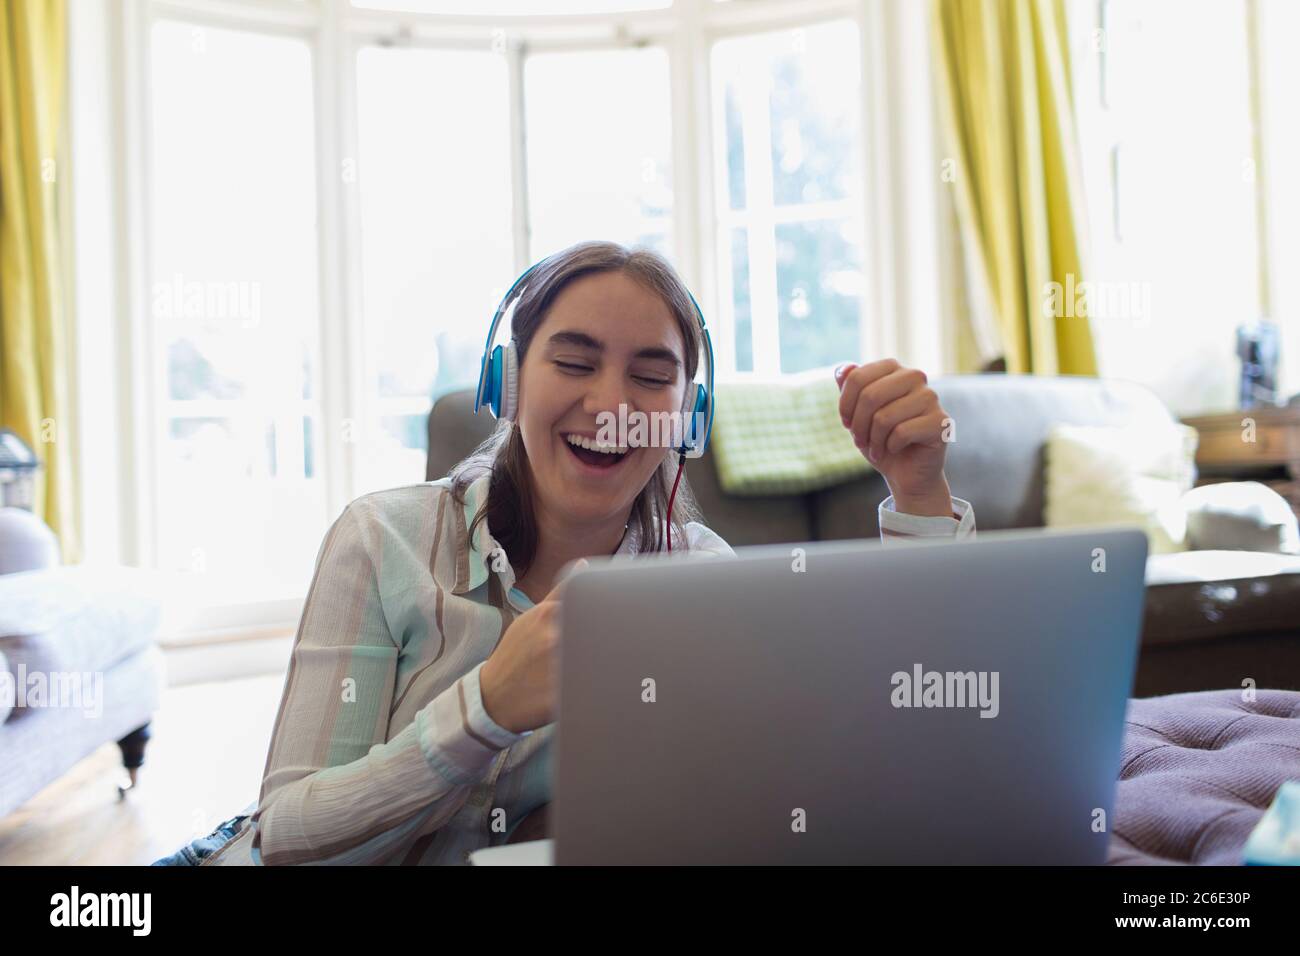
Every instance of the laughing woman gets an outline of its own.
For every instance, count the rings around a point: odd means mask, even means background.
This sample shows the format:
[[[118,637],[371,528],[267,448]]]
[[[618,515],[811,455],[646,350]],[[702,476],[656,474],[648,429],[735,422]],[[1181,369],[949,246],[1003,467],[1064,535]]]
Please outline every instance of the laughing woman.
[[[538,810],[548,804],[561,578],[587,556],[631,557],[663,548],[722,557],[734,552],[700,521],[685,480],[670,499],[681,460],[672,448],[637,446],[615,455],[591,448],[604,412],[674,413],[692,406],[702,341],[701,320],[683,283],[660,255],[607,242],[586,242],[542,260],[505,299],[519,292],[512,322],[514,353],[501,394],[488,396],[502,420],[490,438],[443,479],[362,496],[347,507],[325,536],[300,622],[255,813],[229,821],[187,858],[209,864],[424,864],[464,862],[471,851],[540,831]],[[944,411],[922,373],[887,360],[836,368],[842,421],[893,492],[880,507],[882,534],[969,535],[975,527],[970,505],[950,494],[944,471]]]

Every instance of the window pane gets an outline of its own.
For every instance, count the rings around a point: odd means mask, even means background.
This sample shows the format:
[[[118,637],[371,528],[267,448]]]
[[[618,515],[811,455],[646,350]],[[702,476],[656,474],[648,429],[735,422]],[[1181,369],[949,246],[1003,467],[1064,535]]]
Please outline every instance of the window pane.
[[[727,185],[731,208],[738,209],[748,205],[812,203],[854,197],[860,180],[859,117],[862,100],[859,63],[859,32],[854,21],[835,21],[810,27],[728,39],[715,44],[712,56],[716,95],[722,99],[724,128],[720,131],[726,150]]]
[[[581,240],[604,238],[632,245],[648,234],[670,234],[673,201],[670,91],[667,55],[661,48],[639,50],[546,54],[529,57],[525,65],[526,130],[531,239],[531,253],[534,260]]]
[[[777,227],[777,263],[780,329],[781,371],[791,373],[836,363],[856,356],[859,350],[859,310],[864,288],[864,277],[851,221],[823,222],[781,225]]]
[[[671,239],[664,231],[654,231],[637,235],[632,241],[633,245],[648,247],[668,259],[672,259]]]
[[[227,400],[239,399],[245,397],[245,385],[243,377],[247,347],[241,336],[213,334],[202,335],[196,332],[174,335],[168,349],[169,372],[168,383],[170,398],[181,400],[212,399]]]
[[[771,148],[776,204],[814,202],[851,197],[858,174],[859,159],[856,149],[859,110],[862,103],[858,77],[858,31],[853,23],[843,22],[793,30],[786,45],[775,48],[771,61]]]
[[[302,447],[303,422],[319,415],[309,401],[318,343],[316,198],[311,54],[304,42],[163,20],[152,29],[150,198],[151,312],[164,375],[158,396],[164,421],[159,449],[157,545],[161,567],[205,572],[214,599],[239,602],[304,594],[327,519],[323,490]]]
[[[171,442],[171,462],[211,469],[229,479],[248,478],[257,468],[248,455],[258,453],[255,443],[240,439],[235,421],[204,416],[195,418],[173,419],[168,423]]]
[[[433,396],[452,388],[476,384],[484,341],[493,310],[513,279],[508,82],[505,58],[490,52],[367,48],[358,54],[359,182],[362,225],[363,319],[370,401],[366,427],[357,428],[361,491],[424,480],[424,428],[389,429],[381,420],[386,416],[427,414]],[[428,96],[425,91],[456,90],[455,96]],[[417,97],[418,109],[394,108]]]
[[[859,353],[861,304],[865,288],[861,224],[862,174],[859,32],[855,22],[842,19],[810,27],[723,39],[712,50],[713,115],[718,167],[727,180],[719,190],[719,252],[722,268],[731,273],[735,369],[769,374],[796,371],[831,363]]]
[[[392,441],[404,448],[417,448],[423,451],[427,450],[427,433],[428,413],[400,416],[387,416],[381,419],[382,426]]]
[[[745,202],[744,134],[735,83],[727,83],[725,90],[725,133],[728,189],[731,209],[744,209]]]
[[[753,365],[750,291],[747,229],[738,228],[731,231],[732,278],[732,298],[734,305],[734,330],[736,371],[753,371]]]

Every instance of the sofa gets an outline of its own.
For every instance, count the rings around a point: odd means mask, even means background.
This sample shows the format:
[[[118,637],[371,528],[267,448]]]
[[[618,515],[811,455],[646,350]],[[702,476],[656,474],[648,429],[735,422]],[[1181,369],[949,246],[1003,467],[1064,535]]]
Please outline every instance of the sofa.
[[[129,568],[66,565],[0,574],[0,817],[10,813],[105,743],[116,742],[121,750],[124,772],[118,795],[125,795],[135,784],[150,735],[150,721],[160,705],[165,672],[161,651],[155,644],[162,606],[147,573]]]
[[[1207,549],[1183,554],[1158,554],[1148,558],[1146,603],[1135,695],[1128,705],[1107,862],[1112,865],[1234,865],[1244,862],[1243,847],[1284,781],[1300,779],[1300,558],[1289,555]],[[1136,384],[1079,377],[1036,377],[985,374],[947,377],[931,382],[958,429],[945,463],[953,493],[973,502],[979,530],[1041,527],[1044,522],[1044,442],[1054,424],[1095,425],[1168,424],[1173,418],[1152,392]],[[809,494],[740,498],[721,491],[711,455],[687,465],[689,483],[706,522],[734,546],[827,539],[873,538],[878,534],[877,505],[889,492],[878,473]],[[441,478],[495,428],[492,417],[473,413],[473,390],[460,390],[438,397],[429,416],[426,480]]]
[[[1300,556],[1204,549],[1193,555],[1160,553],[1149,558],[1147,595],[1135,696],[1152,696],[1236,686],[1247,677],[1258,687],[1300,690]],[[1045,475],[1044,445],[1050,431],[1056,424],[1117,426],[1172,423],[1171,413],[1149,389],[1134,383],[1074,376],[1049,377],[981,374],[940,377],[931,382],[956,425],[955,439],[949,447],[945,465],[953,493],[972,502],[979,530],[1034,528],[1044,525]],[[878,534],[877,506],[889,493],[878,472],[809,494],[739,497],[722,491],[712,455],[687,463],[685,476],[707,523],[733,546],[835,539],[875,538]],[[448,392],[437,399],[429,416],[426,481],[442,477],[495,428],[490,413],[474,414],[472,388]]]

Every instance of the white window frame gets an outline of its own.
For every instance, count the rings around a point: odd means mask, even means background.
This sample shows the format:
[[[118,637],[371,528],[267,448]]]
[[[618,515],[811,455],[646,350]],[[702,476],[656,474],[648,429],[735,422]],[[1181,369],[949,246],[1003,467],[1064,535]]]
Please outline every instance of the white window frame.
[[[118,403],[130,412],[122,428],[118,472],[124,516],[116,552],[124,563],[149,567],[157,564],[157,467],[165,420],[158,387],[166,378],[149,303],[149,46],[152,24],[160,18],[302,38],[311,47],[315,98],[320,290],[319,360],[314,368],[321,410],[318,458],[329,513],[336,515],[356,495],[358,468],[355,445],[341,440],[342,423],[353,415],[377,415],[382,399],[365,394],[366,359],[360,321],[362,310],[359,189],[348,188],[340,174],[345,159],[358,157],[356,53],[363,45],[378,41],[415,46],[483,49],[495,29],[504,29],[511,75],[515,273],[529,266],[522,123],[522,52],[617,48],[649,42],[664,46],[670,63],[675,196],[671,237],[679,269],[699,301],[717,343],[719,377],[745,377],[734,370],[730,269],[719,271],[719,174],[712,136],[710,50],[715,39],[850,18],[858,23],[861,46],[861,180],[859,221],[866,279],[861,308],[861,346],[866,356],[895,355],[939,372],[938,311],[945,306],[937,285],[937,167],[930,150],[930,92],[926,64],[898,49],[902,37],[926,43],[923,6],[894,0],[754,0],[744,3],[678,0],[668,9],[617,14],[481,18],[355,9],[343,0],[123,0],[108,53],[118,136],[113,147],[120,201],[115,264],[120,331]],[[301,600],[219,606],[204,615],[205,630],[291,622],[300,614]],[[897,103],[923,107],[920,115],[901,116]],[[924,134],[921,152],[910,139],[918,129]]]

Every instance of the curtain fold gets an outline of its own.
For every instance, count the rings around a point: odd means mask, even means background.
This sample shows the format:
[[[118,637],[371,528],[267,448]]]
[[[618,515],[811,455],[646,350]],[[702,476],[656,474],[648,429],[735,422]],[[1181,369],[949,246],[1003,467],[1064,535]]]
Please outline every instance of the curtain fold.
[[[34,509],[58,535],[65,563],[81,560],[74,493],[74,424],[68,377],[72,364],[65,328],[63,285],[64,276],[58,181],[67,171],[60,149],[66,67],[66,0],[0,0],[0,421],[34,448],[44,467],[37,474]]]
[[[1077,289],[1084,278],[1082,261],[1086,240],[1082,177],[1070,79],[1067,22],[1062,0],[932,0],[932,41],[944,139],[955,163],[952,178],[971,309],[968,345],[982,363],[1004,356],[1008,373],[1098,374],[1089,320],[1064,309],[1044,311],[1054,282],[1059,292]]]

